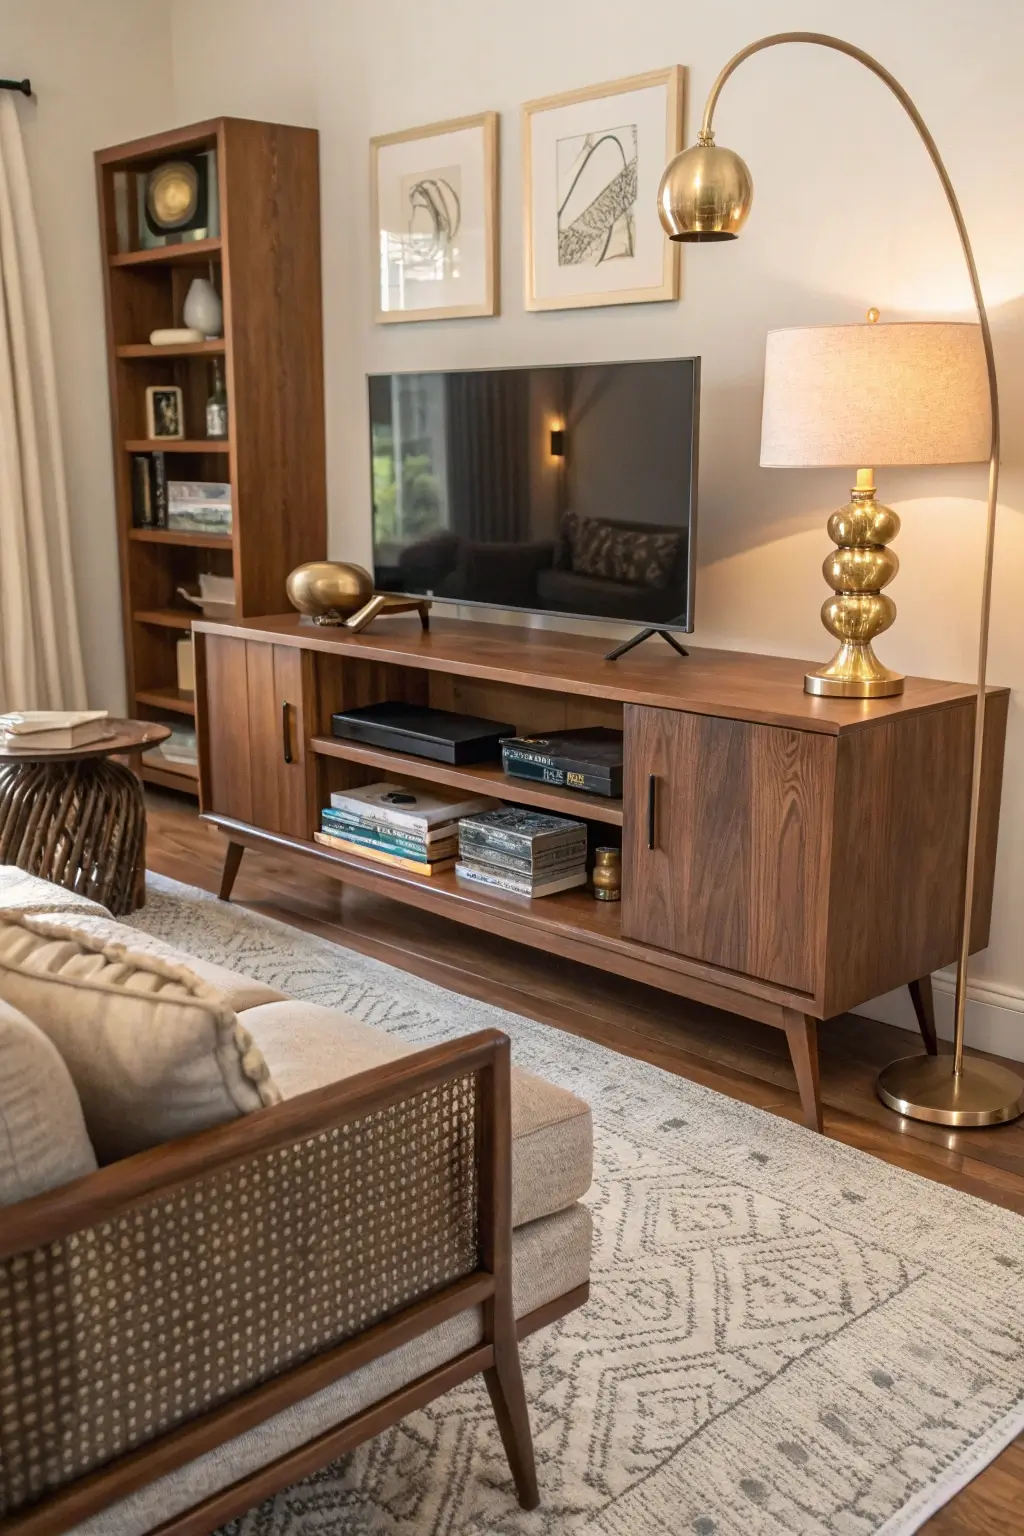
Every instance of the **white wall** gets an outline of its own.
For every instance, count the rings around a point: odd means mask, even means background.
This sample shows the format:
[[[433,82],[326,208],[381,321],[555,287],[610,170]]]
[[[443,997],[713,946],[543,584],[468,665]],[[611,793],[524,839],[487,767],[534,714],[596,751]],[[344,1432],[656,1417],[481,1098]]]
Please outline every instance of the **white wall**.
[[[123,661],[100,256],[93,150],[164,127],[171,117],[170,23],[166,3],[155,0],[0,0],[0,76],[31,79],[37,100],[17,99],[39,228],[53,327],[70,508],[72,549],[90,703],[120,711],[124,705]]]

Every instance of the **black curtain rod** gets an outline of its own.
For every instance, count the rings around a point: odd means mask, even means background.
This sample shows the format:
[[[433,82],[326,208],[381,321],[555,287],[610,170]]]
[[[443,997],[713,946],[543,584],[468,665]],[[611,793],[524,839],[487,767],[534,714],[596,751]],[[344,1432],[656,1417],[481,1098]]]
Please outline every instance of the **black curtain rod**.
[[[33,93],[30,80],[27,78],[20,80],[4,79],[0,79],[0,89],[19,92],[23,94],[27,97],[31,97]]]

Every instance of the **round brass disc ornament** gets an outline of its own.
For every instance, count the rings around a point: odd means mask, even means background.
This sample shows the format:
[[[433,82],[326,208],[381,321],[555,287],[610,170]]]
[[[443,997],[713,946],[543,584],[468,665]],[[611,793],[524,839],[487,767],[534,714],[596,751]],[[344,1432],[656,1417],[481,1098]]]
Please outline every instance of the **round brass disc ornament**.
[[[339,624],[366,604],[374,590],[373,578],[367,570],[355,564],[317,561],[299,565],[287,578],[286,589],[289,600],[300,613],[319,624]]]
[[[155,226],[163,230],[174,230],[187,226],[196,213],[199,195],[199,174],[194,164],[184,161],[171,161],[158,166],[150,175],[146,189],[147,210]]]

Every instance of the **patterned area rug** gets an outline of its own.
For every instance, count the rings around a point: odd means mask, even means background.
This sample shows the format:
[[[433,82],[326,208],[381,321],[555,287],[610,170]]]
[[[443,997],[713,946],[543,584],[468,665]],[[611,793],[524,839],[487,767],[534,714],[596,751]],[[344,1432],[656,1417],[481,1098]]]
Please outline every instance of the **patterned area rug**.
[[[132,925],[303,998],[340,1007],[407,1040],[428,1042],[492,1025],[508,1031],[516,1060],[583,1095],[594,1108],[597,1164],[591,1196],[596,1231],[591,1304],[524,1344],[523,1357],[542,1486],[542,1508],[529,1516],[517,1508],[482,1382],[468,1384],[316,1476],[264,1504],[230,1527],[237,1536],[541,1536],[859,1536],[913,1532],[1024,1428],[1024,1221],[738,1102],[560,1031],[456,995],[373,960],[153,876],[149,903]]]

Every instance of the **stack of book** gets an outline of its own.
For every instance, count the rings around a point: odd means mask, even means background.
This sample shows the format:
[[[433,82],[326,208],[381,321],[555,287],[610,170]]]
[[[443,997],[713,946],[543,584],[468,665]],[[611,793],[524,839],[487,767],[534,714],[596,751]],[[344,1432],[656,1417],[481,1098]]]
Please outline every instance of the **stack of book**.
[[[169,480],[167,484],[167,515],[166,526],[171,530],[205,533],[227,536],[232,532],[232,493],[230,484],[218,482],[189,482]]]
[[[0,716],[0,744],[6,752],[40,750],[68,751],[114,735],[106,710],[91,711],[37,711],[11,712]]]
[[[165,456],[161,450],[153,453],[133,454],[132,459],[132,514],[133,526],[140,528],[166,528],[168,524],[168,485]]]
[[[488,809],[495,802],[478,797],[467,798],[441,791],[428,792],[393,783],[383,782],[359,789],[333,792],[330,806],[321,812],[321,828],[315,840],[326,846],[417,874],[432,876],[454,867],[459,844],[457,823],[461,816]]]
[[[533,898],[554,894],[586,884],[587,830],[583,822],[517,807],[503,807],[483,813],[464,816],[459,825],[459,859],[455,873],[469,880],[509,892]]]

